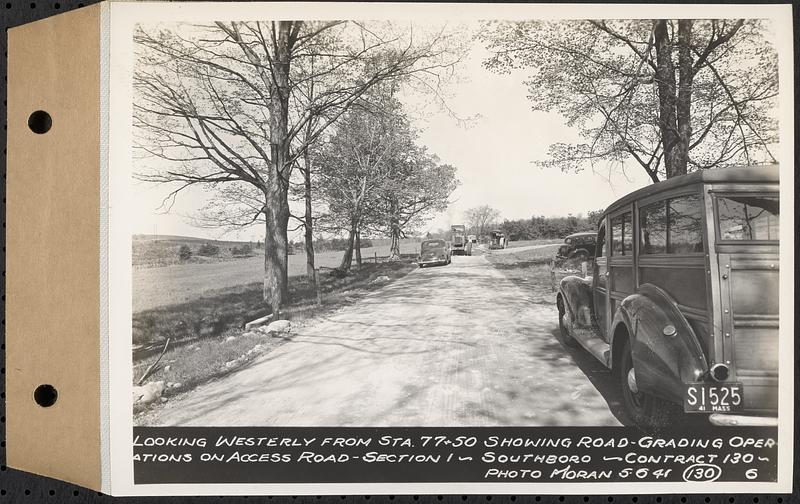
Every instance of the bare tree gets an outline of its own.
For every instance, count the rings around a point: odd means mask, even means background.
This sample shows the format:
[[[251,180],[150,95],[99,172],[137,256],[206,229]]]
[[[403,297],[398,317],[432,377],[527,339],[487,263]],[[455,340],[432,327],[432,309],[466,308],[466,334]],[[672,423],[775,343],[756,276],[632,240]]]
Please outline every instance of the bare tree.
[[[467,227],[477,235],[482,236],[486,234],[487,228],[498,221],[501,215],[499,211],[487,205],[483,205],[469,209],[465,212],[465,218],[467,223]]]
[[[484,64],[493,71],[508,72],[518,68],[529,69],[530,98],[534,109],[560,112],[571,126],[579,127],[584,141],[576,144],[557,143],[550,147],[550,159],[539,164],[575,171],[600,165],[623,167],[630,161],[639,166],[654,181],[700,169],[743,163],[775,162],[772,152],[777,141],[777,126],[774,115],[778,90],[777,55],[768,38],[769,26],[763,20],[656,20],[540,21],[487,24],[482,37],[494,54]]]
[[[270,22],[218,22],[211,25],[138,26],[134,35],[137,57],[134,79],[134,123],[139,154],[149,157],[138,176],[143,181],[176,184],[165,203],[168,208],[179,192],[198,183],[213,190],[218,197],[210,202],[203,219],[226,226],[265,224],[264,300],[276,314],[286,298],[288,282],[287,229],[290,217],[288,194],[293,169],[311,144],[370,88],[386,80],[403,78],[436,79],[458,60],[445,30],[417,34],[408,27],[384,23],[274,21]],[[302,101],[298,90],[311,80],[318,83],[313,95]]]

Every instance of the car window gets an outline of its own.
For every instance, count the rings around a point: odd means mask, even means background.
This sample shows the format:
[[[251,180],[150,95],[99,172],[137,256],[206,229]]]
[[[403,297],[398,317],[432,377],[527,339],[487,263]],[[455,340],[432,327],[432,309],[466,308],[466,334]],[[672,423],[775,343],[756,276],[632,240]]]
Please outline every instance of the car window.
[[[666,253],[667,221],[666,201],[660,201],[641,208],[640,213],[641,245],[640,254],[661,254]]]
[[[640,250],[641,254],[694,254],[703,252],[702,212],[703,212],[702,200],[699,194],[692,194],[661,201],[640,208]]]
[[[601,225],[601,226],[598,232],[597,239],[595,255],[597,257],[604,257],[605,253],[604,247],[605,245],[605,225]]]
[[[717,199],[717,206],[719,218],[720,240],[764,240],[777,241],[779,236],[779,201],[777,196],[728,195]]]
[[[631,214],[628,212],[612,219],[611,223],[612,231],[612,241],[611,256],[617,256],[632,255],[632,241]]]
[[[422,243],[422,249],[428,249],[444,247],[446,243],[442,240],[434,240],[432,241],[427,241]]]
[[[703,252],[702,213],[702,205],[700,195],[694,194],[669,199],[669,217],[667,254],[682,254]]]

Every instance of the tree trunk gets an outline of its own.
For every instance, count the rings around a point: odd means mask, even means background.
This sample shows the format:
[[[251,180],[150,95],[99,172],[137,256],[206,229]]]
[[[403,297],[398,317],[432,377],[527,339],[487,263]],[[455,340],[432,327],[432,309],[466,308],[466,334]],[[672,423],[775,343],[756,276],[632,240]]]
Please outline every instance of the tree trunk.
[[[287,265],[288,261],[287,236],[287,229],[289,217],[288,192],[288,183],[291,167],[288,162],[290,155],[290,141],[288,131],[288,112],[290,55],[289,38],[291,22],[279,22],[277,28],[272,69],[272,81],[269,106],[270,112],[270,171],[267,178],[265,214],[266,220],[264,298],[266,304],[270,307],[277,318],[282,305],[288,299],[288,282]]]
[[[688,169],[688,162],[689,146],[692,132],[691,123],[691,99],[694,73],[693,66],[693,59],[690,45],[693,25],[693,20],[683,19],[679,21],[678,38],[678,70],[680,79],[676,106],[677,116],[678,141],[675,151],[673,170],[673,176],[686,174]]]
[[[676,116],[676,90],[675,71],[672,56],[672,44],[669,38],[667,20],[655,20],[654,25],[654,34],[657,64],[655,76],[659,100],[659,124],[662,140],[667,179],[680,173],[679,168],[680,164],[679,137]]]
[[[312,288],[316,285],[315,272],[315,254],[313,244],[313,229],[312,198],[311,171],[309,163],[309,157],[306,150],[304,157],[305,170],[303,171],[304,177],[304,182],[305,216],[304,220],[305,236],[305,247],[307,271],[307,277]]]
[[[265,259],[264,268],[264,275],[263,294],[265,302],[270,308],[273,314],[277,317],[283,304],[288,299],[288,268],[287,229],[289,217],[289,209],[286,194],[269,194],[266,199],[267,203],[264,213],[266,222],[264,255]]]
[[[361,243],[360,236],[360,230],[356,230],[355,239],[355,247],[356,263],[358,268],[360,269],[362,265]]]
[[[356,225],[352,224],[349,232],[348,243],[341,263],[339,269],[345,272],[350,270],[353,256],[354,243],[356,234]]]
[[[396,216],[392,216],[390,228],[391,228],[391,237],[390,254],[389,261],[398,261],[401,259],[400,244],[400,228],[398,220]]]

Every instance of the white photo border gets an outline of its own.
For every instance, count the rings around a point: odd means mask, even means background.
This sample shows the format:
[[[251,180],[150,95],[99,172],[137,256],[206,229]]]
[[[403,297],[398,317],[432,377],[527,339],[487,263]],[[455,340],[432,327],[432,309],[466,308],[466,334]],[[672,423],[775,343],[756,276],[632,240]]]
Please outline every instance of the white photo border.
[[[110,433],[107,449],[103,449],[103,491],[115,495],[238,495],[407,494],[589,494],[788,493],[792,492],[794,432],[793,402],[794,398],[794,131],[792,5],[597,4],[327,3],[112,2],[102,7],[109,9],[108,45],[110,66],[110,97],[107,129],[109,150],[108,239],[107,269],[108,287],[108,381],[106,387]],[[271,19],[438,19],[456,21],[487,19],[584,19],[592,17],[610,19],[661,18],[756,18],[773,20],[779,59],[779,104],[781,185],[780,310],[778,469],[777,482],[721,482],[699,483],[670,482],[580,483],[352,483],[330,484],[134,484],[133,458],[132,379],[132,290],[131,241],[133,222],[130,185],[132,180],[132,111],[133,31],[136,23],[213,21],[221,18],[241,20]]]

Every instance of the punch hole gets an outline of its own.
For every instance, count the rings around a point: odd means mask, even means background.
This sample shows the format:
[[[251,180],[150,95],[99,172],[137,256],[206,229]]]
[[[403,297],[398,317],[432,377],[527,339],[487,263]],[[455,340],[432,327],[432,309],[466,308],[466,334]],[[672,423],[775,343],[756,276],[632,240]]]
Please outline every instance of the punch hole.
[[[52,126],[52,119],[49,113],[41,110],[37,110],[30,115],[28,121],[28,125],[31,130],[32,131],[37,134],[43,134],[48,132]]]
[[[49,407],[53,405],[56,401],[58,397],[58,392],[52,385],[44,384],[37,387],[34,392],[34,399],[37,404],[43,407]]]

